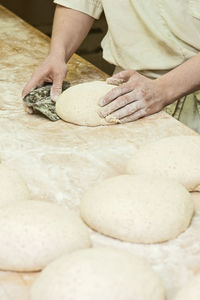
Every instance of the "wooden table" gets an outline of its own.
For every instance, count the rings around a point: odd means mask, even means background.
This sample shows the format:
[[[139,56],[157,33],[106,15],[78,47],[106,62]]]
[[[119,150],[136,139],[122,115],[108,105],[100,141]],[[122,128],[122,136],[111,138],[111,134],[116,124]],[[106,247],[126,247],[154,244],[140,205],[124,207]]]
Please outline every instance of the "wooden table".
[[[129,124],[90,128],[68,124],[62,121],[52,122],[40,116],[24,113],[21,97],[21,90],[34,70],[47,54],[50,39],[1,6],[0,7],[0,117],[0,159],[10,167],[14,168],[23,176],[29,187],[33,198],[65,205],[78,212],[78,207],[82,193],[93,183],[108,177],[123,173],[125,169],[125,163],[138,146],[167,136],[178,135],[194,135],[194,132],[163,112]],[[174,241],[157,245],[135,245],[114,240],[93,232],[91,235],[94,246],[101,245],[110,245],[129,250],[144,256],[151,262],[153,267],[163,280],[169,300],[171,300],[177,289],[181,286],[199,270],[200,262],[200,243],[197,226],[200,222],[199,209],[190,230]],[[0,300],[28,300],[28,290],[37,273],[29,274],[6,272],[1,271],[0,276]],[[67,80],[73,84],[90,80],[101,80],[107,77],[104,73],[75,54],[69,61]],[[199,242],[195,243],[196,238]]]

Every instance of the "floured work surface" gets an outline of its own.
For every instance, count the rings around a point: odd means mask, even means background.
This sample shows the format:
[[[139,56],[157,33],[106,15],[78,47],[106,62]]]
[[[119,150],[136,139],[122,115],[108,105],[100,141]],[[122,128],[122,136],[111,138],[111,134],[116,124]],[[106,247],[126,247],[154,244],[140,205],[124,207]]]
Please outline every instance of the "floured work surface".
[[[62,121],[52,122],[38,115],[30,115],[24,112],[21,96],[21,90],[33,71],[46,55],[48,51],[49,39],[6,10],[0,7],[0,44],[1,50],[0,65],[0,137],[1,141],[0,154],[0,159],[19,172],[23,176],[31,191],[34,200],[39,200],[56,202],[61,205],[65,205],[78,212],[78,207],[81,195],[91,184],[105,178],[123,173],[126,162],[137,148],[146,143],[157,140],[163,137],[175,135],[194,135],[195,133],[163,112],[130,124],[106,126],[92,128],[82,127],[66,123]],[[167,300],[173,300],[173,296],[186,281],[193,277],[196,272],[200,271],[200,241],[199,237],[200,215],[200,204],[199,209],[193,220],[191,227],[177,239],[169,242],[157,245],[135,245],[114,240],[92,232],[93,245],[110,245],[121,248],[128,249],[133,252],[146,257],[153,265],[154,270],[161,276],[167,291]],[[38,273],[28,274],[5,272],[0,272],[0,299],[19,300],[28,300],[28,288]],[[106,75],[79,57],[74,55],[68,65],[69,72],[66,80],[73,84],[86,81],[106,79]],[[198,198],[198,194],[193,195]]]

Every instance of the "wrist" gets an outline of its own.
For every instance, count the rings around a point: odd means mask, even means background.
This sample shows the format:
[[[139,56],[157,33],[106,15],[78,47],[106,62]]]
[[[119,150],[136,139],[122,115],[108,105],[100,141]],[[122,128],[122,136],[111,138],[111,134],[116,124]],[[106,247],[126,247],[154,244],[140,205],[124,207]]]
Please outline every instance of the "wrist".
[[[72,54],[70,53],[69,49],[65,49],[64,45],[63,47],[51,45],[50,48],[48,56],[55,59],[65,63],[67,63],[70,58]]]
[[[54,61],[58,61],[64,63],[66,63],[66,57],[65,53],[57,51],[54,51],[50,50],[48,54],[48,58]]]
[[[172,103],[177,100],[177,99],[182,97],[182,93],[181,92],[173,82],[174,81],[169,80],[166,75],[164,75],[159,78],[155,80],[159,91],[162,96],[162,101],[164,106],[168,105]]]

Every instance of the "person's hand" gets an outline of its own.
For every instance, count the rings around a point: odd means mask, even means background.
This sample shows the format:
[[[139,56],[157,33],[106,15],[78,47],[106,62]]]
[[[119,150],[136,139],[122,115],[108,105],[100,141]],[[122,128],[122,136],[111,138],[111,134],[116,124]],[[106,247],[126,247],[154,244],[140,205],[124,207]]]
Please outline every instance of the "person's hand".
[[[99,104],[102,108],[100,112],[100,116],[103,117],[110,116],[118,119],[120,123],[124,123],[137,120],[138,119],[155,113],[161,111],[164,106],[167,105],[167,95],[163,89],[160,83],[159,79],[153,80],[146,77],[133,70],[127,70],[119,73],[108,79],[107,82],[111,84],[116,84],[119,80],[119,83],[124,82],[124,83],[113,89],[102,98],[99,100]]]
[[[51,56],[48,56],[41,64],[33,74],[32,76],[24,88],[22,92],[22,96],[23,98],[32,90],[37,87],[41,87],[44,83],[45,82],[52,82],[51,94],[51,98],[54,102],[62,91],[62,84],[64,79],[66,75],[67,69],[65,62],[61,60]]]

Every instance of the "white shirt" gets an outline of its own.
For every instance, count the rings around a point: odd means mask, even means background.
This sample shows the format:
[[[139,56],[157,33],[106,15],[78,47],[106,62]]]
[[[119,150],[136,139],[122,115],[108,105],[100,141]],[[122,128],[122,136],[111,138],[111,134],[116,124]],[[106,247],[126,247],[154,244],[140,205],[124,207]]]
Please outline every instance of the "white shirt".
[[[173,68],[182,63],[199,52],[200,48],[200,0],[55,0],[54,2],[61,5],[83,12],[97,19],[99,18],[103,10],[108,24],[108,31],[102,42],[103,52],[104,59],[113,64],[123,69],[134,69],[150,75],[156,77],[164,72]]]

